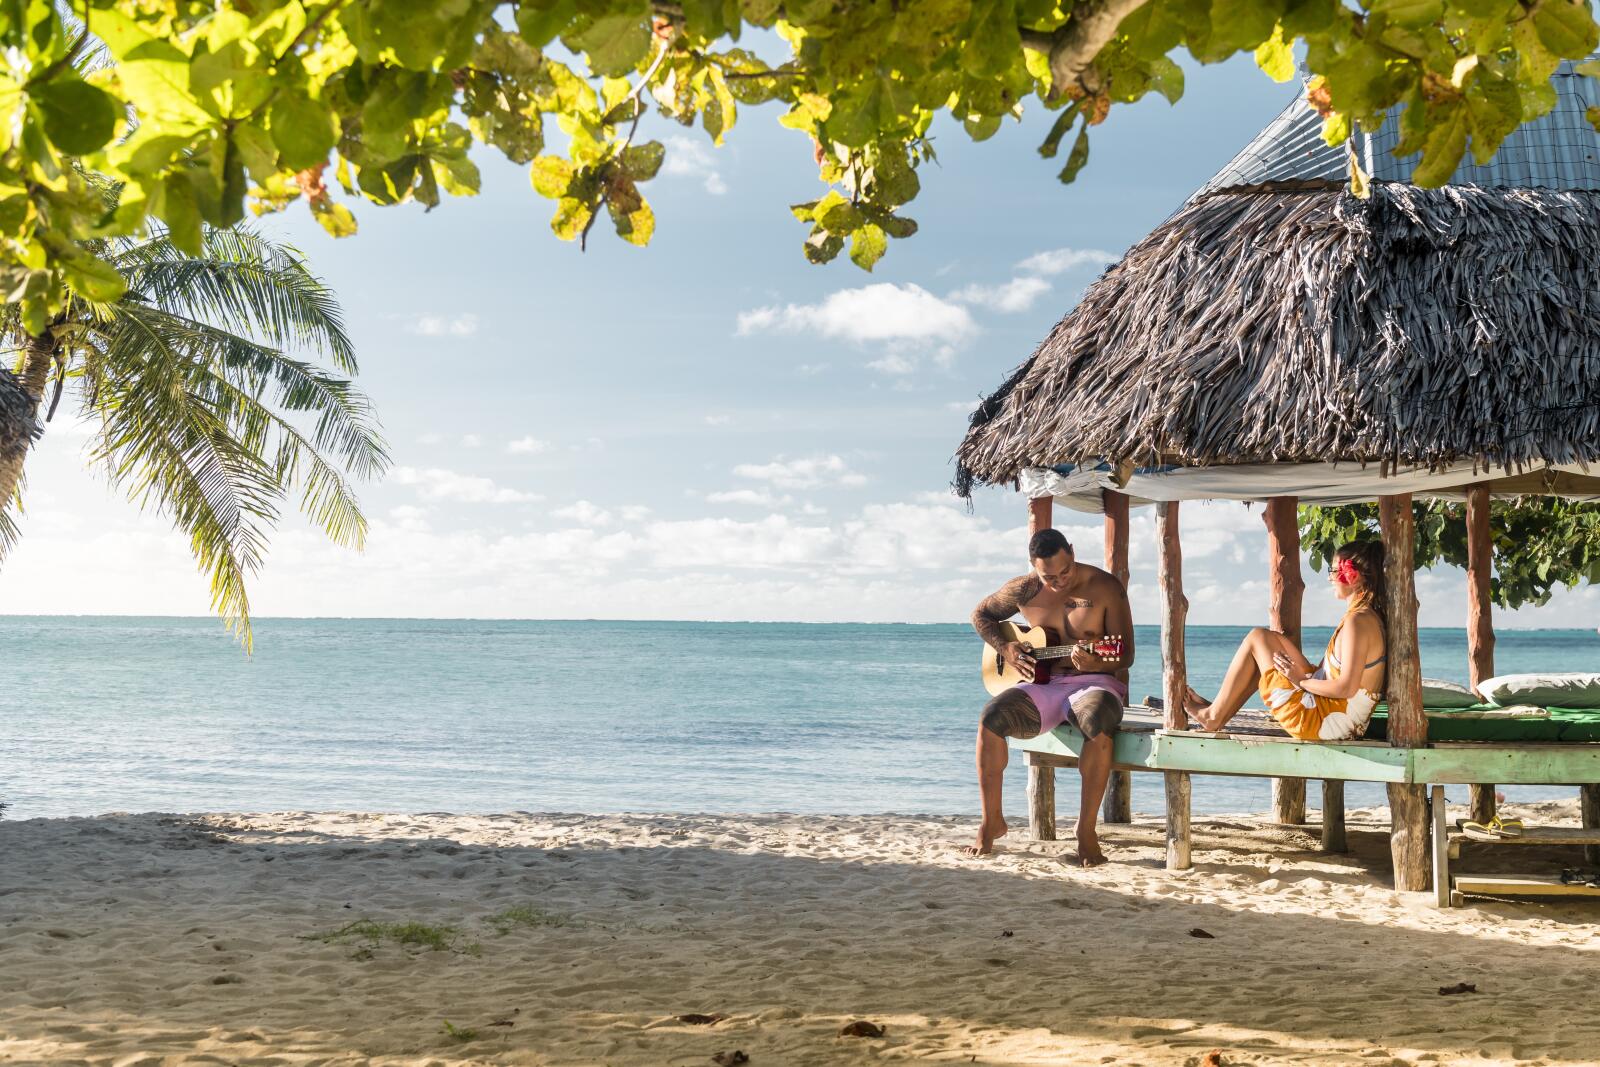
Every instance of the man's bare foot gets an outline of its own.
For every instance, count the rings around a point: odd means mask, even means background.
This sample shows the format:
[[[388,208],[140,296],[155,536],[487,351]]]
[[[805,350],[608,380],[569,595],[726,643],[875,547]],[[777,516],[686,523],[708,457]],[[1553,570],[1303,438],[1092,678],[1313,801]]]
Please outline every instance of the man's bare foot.
[[[992,821],[986,821],[980,827],[975,845],[961,848],[962,853],[969,856],[980,856],[992,854],[994,842],[1008,833],[1008,826],[1003,817],[997,817]]]
[[[1077,842],[1077,857],[1079,865],[1086,868],[1099,866],[1107,863],[1108,859],[1101,850],[1096,833],[1093,829],[1087,829],[1079,828],[1075,835]]]

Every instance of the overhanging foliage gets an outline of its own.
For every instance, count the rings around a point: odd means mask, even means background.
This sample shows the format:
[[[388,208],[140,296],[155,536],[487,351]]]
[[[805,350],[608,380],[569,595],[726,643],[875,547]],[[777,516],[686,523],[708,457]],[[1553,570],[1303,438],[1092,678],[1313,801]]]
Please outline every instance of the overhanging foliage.
[[[60,310],[67,289],[103,302],[121,294],[119,272],[84,248],[84,239],[137,234],[151,218],[164,223],[178,249],[197,254],[203,225],[230,227],[247,214],[303,201],[332,234],[354,233],[352,202],[436,204],[479,188],[469,146],[486,143],[529,169],[534,190],[556,201],[554,233],[582,242],[603,213],[625,241],[646,244],[656,220],[639,187],[660,171],[663,146],[635,140],[649,106],[721,143],[743,106],[775,101],[783,123],[810,138],[825,192],[792,210],[809,228],[804,254],[823,263],[845,250],[869,270],[894,237],[910,237],[917,225],[900,210],[917,195],[931,120],[946,111],[979,141],[1034,105],[1054,115],[1039,152],[1050,158],[1071,138],[1060,177],[1069,182],[1089,160],[1088,129],[1153,90],[1176,102],[1184,89],[1178,49],[1207,64],[1247,50],[1279,82],[1294,76],[1293,45],[1302,42],[1330,144],[1403,104],[1400,156],[1418,152],[1417,183],[1442,184],[1466,151],[1487,159],[1511,129],[1548,111],[1555,98],[1548,81],[1560,59],[1586,57],[1598,42],[1594,17],[1583,0],[1163,0],[515,0],[83,0],[72,8],[106,47],[107,64],[84,73],[73,62],[92,43],[48,0],[3,0],[0,12],[0,290],[35,334]],[[111,214],[78,176],[73,160],[127,184]],[[790,52],[773,65],[738,43],[751,30],[772,30]]]

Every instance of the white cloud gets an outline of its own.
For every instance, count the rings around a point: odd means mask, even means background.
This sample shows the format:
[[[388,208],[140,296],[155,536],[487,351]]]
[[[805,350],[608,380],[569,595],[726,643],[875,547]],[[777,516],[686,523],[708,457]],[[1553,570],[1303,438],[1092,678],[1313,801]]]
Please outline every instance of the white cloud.
[[[666,153],[661,173],[666,176],[686,177],[700,179],[705,190],[712,195],[723,195],[728,192],[728,188],[716,166],[711,153],[702,142],[679,135],[671,135],[666,138]]]
[[[651,508],[641,505],[623,505],[617,509],[618,513],[625,522],[639,522],[645,520],[652,512]]]
[[[478,320],[475,314],[465,313],[451,317],[429,314],[416,315],[407,326],[407,331],[424,336],[441,336],[470,337],[478,332]]]
[[[1083,266],[1100,267],[1114,262],[1120,258],[1117,254],[1098,249],[1083,249],[1061,248],[1038,253],[1019,262],[1016,268],[1028,272],[1051,275],[1062,273]]]
[[[530,435],[509,441],[504,449],[511,454],[538,454],[548,450],[551,446],[549,442],[537,439]]]
[[[445,439],[444,434],[437,432],[426,432],[418,438],[418,443],[425,446],[432,446],[442,443]]]
[[[858,288],[836,291],[817,304],[777,306],[773,305],[742,312],[738,315],[736,333],[742,337],[762,332],[811,332],[830,339],[864,343],[904,343],[953,345],[965,342],[979,331],[967,309],[945,300],[914,284],[877,283]]]
[[[724,414],[718,415],[708,415],[703,416],[703,422],[709,426],[723,426],[732,423],[732,417]]]
[[[494,481],[486,477],[471,476],[440,468],[418,468],[403,466],[394,468],[389,477],[394,484],[413,487],[423,500],[447,500],[465,503],[499,504],[533,502],[544,499],[539,495],[497,486]]]
[[[474,433],[463,435],[460,441],[461,446],[467,448],[477,448],[482,446],[484,438],[479,434]]]
[[[587,500],[580,500],[575,503],[558,509],[552,512],[555,517],[570,520],[585,526],[605,526],[610,524],[612,520],[611,513]]]
[[[1000,313],[1017,313],[1029,310],[1040,297],[1051,290],[1051,284],[1040,277],[1025,276],[1014,278],[1005,283],[989,286],[973,284],[950,293],[950,299],[967,304],[985,307]]]
[[[832,364],[825,363],[812,363],[800,364],[795,368],[797,373],[803,377],[812,377],[820,374],[830,369]]]
[[[785,495],[780,498],[767,489],[743,489],[713,492],[708,494],[705,499],[710,503],[727,504],[741,504],[773,509],[793,503],[793,497]]]
[[[786,489],[808,489],[828,485],[851,487],[863,485],[867,480],[864,475],[850,470],[846,461],[838,455],[817,456],[787,459],[781,456],[766,464],[740,464],[733,469],[733,473],[740,477],[771,482],[775,486]]]

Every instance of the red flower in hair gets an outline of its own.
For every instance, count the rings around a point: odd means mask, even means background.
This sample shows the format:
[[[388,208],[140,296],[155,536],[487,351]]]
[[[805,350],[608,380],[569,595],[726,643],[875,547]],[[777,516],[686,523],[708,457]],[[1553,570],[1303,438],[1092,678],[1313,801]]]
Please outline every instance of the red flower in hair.
[[[1341,559],[1334,569],[1334,576],[1339,583],[1346,585],[1355,585],[1360,579],[1360,573],[1351,559]]]

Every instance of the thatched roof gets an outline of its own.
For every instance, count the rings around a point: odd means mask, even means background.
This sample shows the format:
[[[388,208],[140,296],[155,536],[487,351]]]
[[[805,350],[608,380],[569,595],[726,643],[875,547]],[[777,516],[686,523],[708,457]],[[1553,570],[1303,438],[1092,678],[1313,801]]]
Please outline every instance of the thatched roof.
[[[1258,139],[1219,176],[1251,174],[1264,180],[1252,186],[1210,184],[1104,274],[1018,370],[976,410],[958,453],[957,489],[965,495],[974,483],[1011,484],[1025,468],[1081,463],[1198,465],[1349,460],[1404,467],[1473,462],[1501,468],[1600,461],[1600,161],[1600,140],[1585,122],[1589,169],[1550,166],[1551,188],[1452,186],[1434,190],[1378,180],[1366,201],[1349,195],[1344,182],[1286,169],[1310,164],[1292,144],[1272,166]],[[1581,95],[1565,91],[1552,123],[1524,136],[1532,144],[1564,128]],[[1267,162],[1249,170],[1240,164],[1247,154]],[[1529,181],[1527,168],[1502,170]]]

